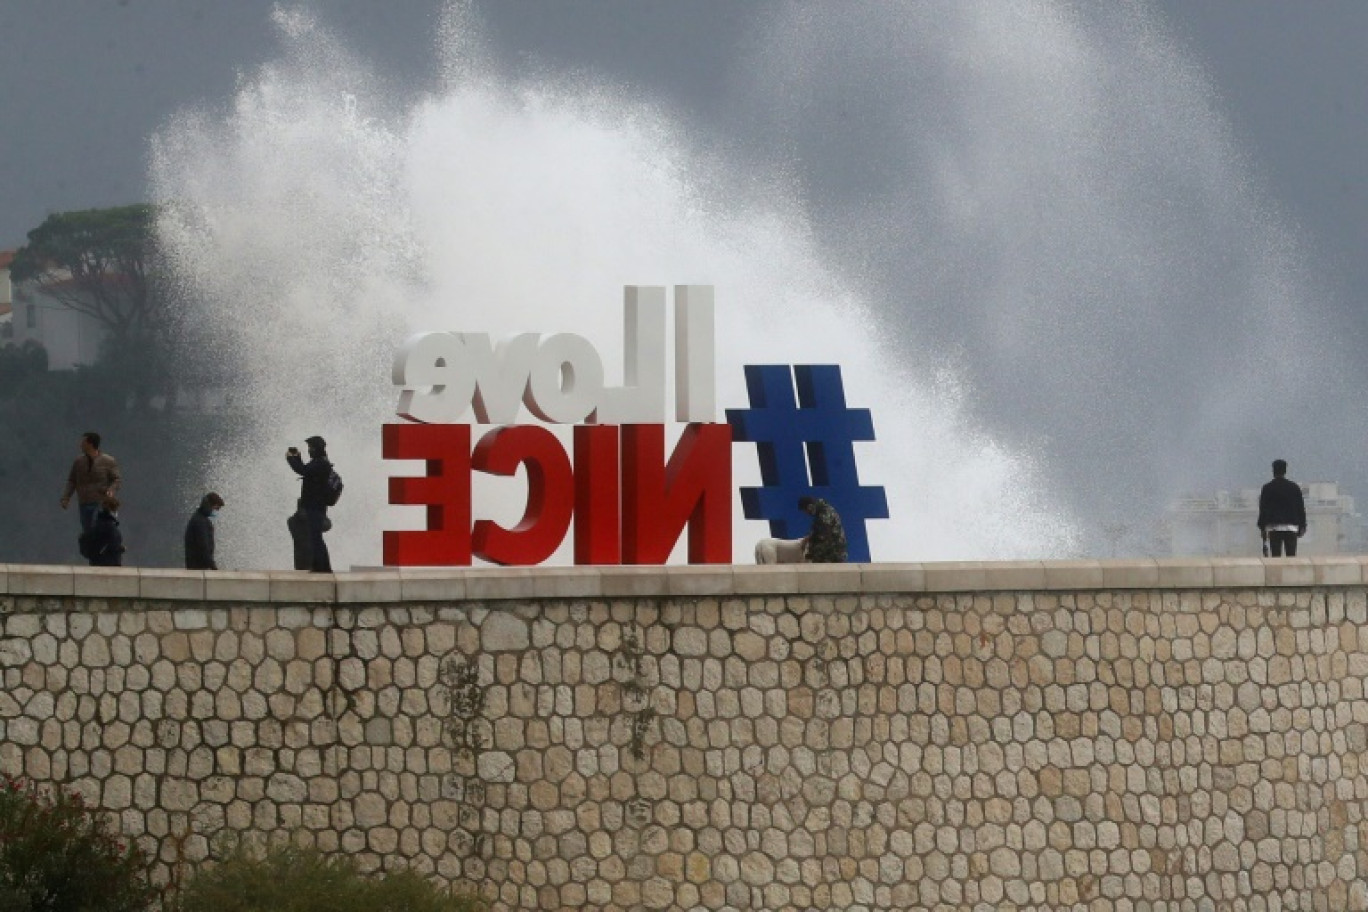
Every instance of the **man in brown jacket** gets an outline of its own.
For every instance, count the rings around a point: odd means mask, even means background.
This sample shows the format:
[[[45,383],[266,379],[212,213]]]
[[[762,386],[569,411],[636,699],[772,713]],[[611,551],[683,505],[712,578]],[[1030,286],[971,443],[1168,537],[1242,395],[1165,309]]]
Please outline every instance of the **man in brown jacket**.
[[[68,507],[72,494],[76,493],[79,509],[79,516],[83,533],[91,530],[96,514],[103,500],[116,494],[121,483],[121,476],[118,465],[114,457],[100,450],[101,436],[94,432],[85,432],[80,441],[81,454],[73,464],[60,503],[63,510]]]

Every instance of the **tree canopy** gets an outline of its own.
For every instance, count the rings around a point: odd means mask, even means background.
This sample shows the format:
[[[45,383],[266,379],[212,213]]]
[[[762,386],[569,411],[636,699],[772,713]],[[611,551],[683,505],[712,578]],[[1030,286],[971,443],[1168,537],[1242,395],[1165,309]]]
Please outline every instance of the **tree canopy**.
[[[17,251],[11,267],[11,279],[17,283],[32,282],[40,292],[75,311],[90,316],[106,327],[115,342],[161,328],[156,326],[158,314],[153,313],[156,300],[149,290],[148,270],[153,254],[154,206],[143,204],[120,207],[50,214],[40,226],[28,233],[28,243]]]
[[[130,552],[125,558],[129,565],[182,566],[184,518],[201,496],[211,430],[223,421],[222,416],[203,410],[175,408],[175,395],[218,382],[205,376],[204,359],[181,356],[185,298],[161,268],[153,229],[156,212],[150,205],[52,215],[29,235],[29,243],[10,264],[15,286],[94,316],[108,328],[108,337],[96,361],[70,370],[48,370],[47,353],[38,340],[29,339],[23,347],[0,346],[0,462],[0,500],[8,516],[23,517],[23,522],[0,523],[0,562],[62,563],[77,560],[75,525],[70,514],[56,509],[56,495],[75,454],[73,445],[83,429],[97,428],[125,471],[126,506],[121,520]],[[9,909],[0,895],[0,911]]]

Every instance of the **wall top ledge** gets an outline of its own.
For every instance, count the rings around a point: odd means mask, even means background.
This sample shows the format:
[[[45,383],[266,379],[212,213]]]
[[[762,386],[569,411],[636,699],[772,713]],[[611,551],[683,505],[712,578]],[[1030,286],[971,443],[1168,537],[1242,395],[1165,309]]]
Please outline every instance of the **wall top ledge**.
[[[1368,578],[1368,556],[1335,556],[1310,558],[1167,559],[903,563],[753,566],[749,565],[474,568],[376,568],[333,574],[190,571],[153,568],[92,568],[63,565],[0,564],[0,595],[41,596],[205,602],[374,604],[390,602],[523,600],[560,597],[579,598],[989,592],[1000,591],[1173,590],[1364,585]]]

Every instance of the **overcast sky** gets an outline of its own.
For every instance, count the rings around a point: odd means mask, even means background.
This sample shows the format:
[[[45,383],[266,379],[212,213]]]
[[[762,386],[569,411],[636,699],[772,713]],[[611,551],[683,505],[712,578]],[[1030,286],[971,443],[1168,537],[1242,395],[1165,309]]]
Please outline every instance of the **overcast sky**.
[[[276,45],[265,0],[0,0],[0,187],[0,248],[17,246],[46,213],[143,200],[146,139],[172,112],[186,105],[226,102],[237,76],[270,57]],[[1198,66],[1214,81],[1220,106],[1249,156],[1251,176],[1266,183],[1270,200],[1310,234],[1332,278],[1360,301],[1368,289],[1368,265],[1361,253],[1368,238],[1365,184],[1368,179],[1368,59],[1368,4],[1357,0],[1206,0],[1163,0],[1157,6]],[[478,6],[497,51],[506,60],[600,73],[704,115],[717,107],[749,30],[761,28],[767,4],[741,0],[503,0]],[[442,4],[436,0],[328,0],[318,5],[327,23],[393,79],[419,84],[433,77],[432,32]]]
[[[973,347],[965,369],[982,419],[1014,446],[1042,445],[1060,490],[1079,489],[1078,477],[1094,477],[1097,488],[1074,496],[1099,504],[1102,492],[1125,487],[1154,504],[1176,491],[1156,489],[1152,476],[1201,467],[1188,481],[1238,487],[1259,482],[1270,455],[1288,455],[1310,475],[1368,488],[1364,421],[1343,419],[1345,396],[1356,400],[1368,291],[1368,155],[1368,1],[1138,0],[1164,35],[1155,45],[1137,34],[1111,0],[1076,4],[1089,52],[1127,56],[1161,49],[1162,65],[1124,60],[1095,69],[1104,90],[1135,96],[1107,106],[1117,142],[1093,141],[1085,182],[1064,189],[1093,198],[1093,208],[1053,207],[1049,181],[1070,182],[1071,143],[1047,134],[1029,153],[1043,181],[992,201],[1018,204],[1019,230],[992,236],[989,217],[961,244],[945,230],[952,208],[909,229],[936,232],[906,240],[929,251],[915,278],[901,271],[905,250],[882,229],[864,264],[845,236],[848,214],[908,189],[907,211],[919,211],[925,149],[908,151],[924,122],[971,154],[1000,151],[959,131],[982,115],[1020,119],[1011,129],[1053,124],[1069,131],[1086,122],[1032,99],[1011,109],[974,96],[973,44],[942,48],[938,28],[945,19],[947,41],[984,25],[973,17],[1010,19],[1011,4],[794,5],[773,0],[491,0],[474,6],[493,56],[504,76],[603,80],[672,111],[704,148],[735,143],[739,161],[764,161],[772,147],[795,144],[796,175],[818,239],[858,281],[867,265],[877,273],[873,291],[915,358],[960,344]],[[281,53],[269,0],[0,0],[0,249],[17,247],[47,213],[145,201],[149,137],[182,108],[229,106],[236,82]],[[437,86],[439,0],[318,0],[319,19],[404,100]],[[1282,360],[1276,323],[1240,310],[1244,283],[1277,318],[1284,284],[1297,309],[1288,321],[1341,323],[1324,331],[1343,352],[1286,352],[1292,374],[1338,371],[1346,388],[1312,384],[1264,404],[1261,372],[1241,373],[1240,355]],[[1074,369],[1073,344],[1085,357],[1121,346],[1111,363],[1052,388],[1037,366],[1039,355],[997,337],[1013,327],[1024,334],[1071,318],[1066,307],[1030,309],[1038,292],[1079,308],[1100,288],[1102,321],[1149,320],[1140,337],[1046,331],[1046,366]],[[1172,290],[1146,278],[1106,295],[1133,255],[1168,256],[1194,247],[1206,231],[1218,238],[1190,263],[1175,263]],[[1024,240],[1038,259],[1014,278],[1009,307],[991,298],[995,285],[974,286],[976,257],[1015,257]],[[1175,150],[1130,158],[1125,117],[1159,120],[1136,133],[1150,148],[1175,138]],[[1184,174],[1182,158],[1216,146],[1237,165]],[[1292,267],[1261,278],[1257,265],[1286,236],[1295,248]],[[1091,234],[1128,236],[1137,226],[1149,232],[1137,249],[1094,247]],[[1249,239],[1224,227],[1266,212],[1277,225]],[[1169,231],[1166,212],[1135,209],[1195,196]],[[958,278],[905,290],[939,260]],[[807,43],[812,59],[784,67],[788,40]],[[1055,265],[1091,254],[1093,270],[1077,277]],[[1012,29],[996,22],[993,54],[1012,50]],[[1148,468],[1108,475],[1117,452]],[[900,29],[896,49],[879,63],[883,31]],[[1147,376],[1153,392],[1127,390],[1125,373]],[[1143,310],[1146,285],[1173,306]],[[1069,85],[1064,107],[1087,98],[1087,86]],[[1174,73],[1165,55],[1173,48],[1193,80]],[[1107,224],[1105,200],[1114,191],[1123,206]],[[1015,88],[1002,80],[978,87],[1003,96]],[[1238,342],[1221,334],[1242,323],[1251,328]],[[1036,69],[1047,90],[1058,75],[1045,66]],[[921,86],[942,100],[921,108]],[[792,94],[773,79],[797,78]],[[1149,278],[1168,280],[1151,262]]]

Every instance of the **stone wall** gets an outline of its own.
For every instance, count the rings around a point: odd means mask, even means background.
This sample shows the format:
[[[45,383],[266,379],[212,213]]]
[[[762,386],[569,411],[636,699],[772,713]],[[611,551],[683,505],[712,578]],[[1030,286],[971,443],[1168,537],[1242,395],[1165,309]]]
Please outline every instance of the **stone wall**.
[[[73,784],[155,854],[159,881],[173,881],[235,839],[289,838],[353,855],[369,868],[405,865],[484,889],[502,909],[1368,909],[1368,695],[1368,588],[1358,559],[740,568],[618,568],[312,575],[0,567],[0,772]]]

